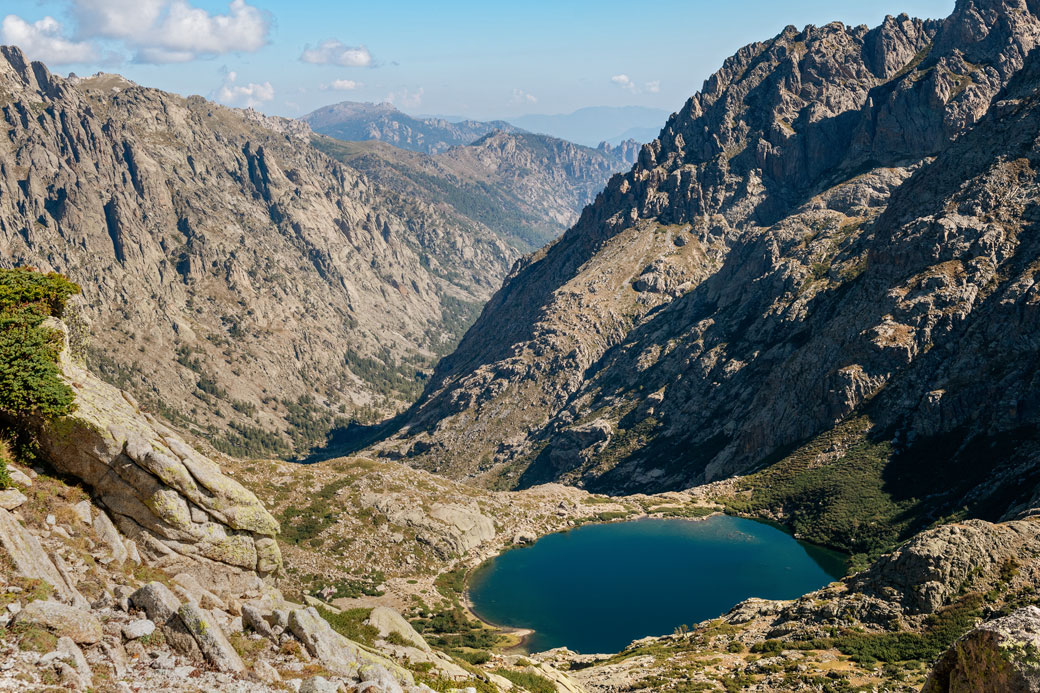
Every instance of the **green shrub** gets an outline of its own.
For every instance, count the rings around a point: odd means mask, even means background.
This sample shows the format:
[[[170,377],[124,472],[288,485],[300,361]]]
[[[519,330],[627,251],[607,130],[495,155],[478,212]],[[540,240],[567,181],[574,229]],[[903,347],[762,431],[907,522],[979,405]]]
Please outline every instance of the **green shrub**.
[[[0,437],[0,490],[6,489],[12,487],[12,482],[7,465],[14,460],[8,442]]]
[[[505,669],[497,669],[494,673],[507,679],[515,685],[525,689],[531,693],[556,693],[557,689],[554,683],[548,679],[539,675],[533,673],[509,670]]]
[[[61,378],[57,361],[61,347],[60,334],[41,325],[48,316],[60,317],[70,296],[79,292],[79,287],[56,273],[44,274],[29,268],[0,270],[0,411],[11,416],[37,415],[50,419],[69,414],[74,410],[74,396],[72,390]]]
[[[481,665],[491,660],[491,652],[484,650],[473,650],[453,649],[448,653],[452,656],[473,665]]]
[[[371,647],[378,636],[378,629],[373,626],[364,623],[371,613],[371,609],[361,608],[350,609],[337,613],[320,606],[316,608],[319,613],[330,625],[336,632],[354,641]]]
[[[860,663],[872,663],[876,661],[891,662],[914,660],[932,661],[948,648],[954,641],[973,627],[981,614],[982,596],[974,593],[928,617],[924,632],[894,632],[873,634],[851,633],[835,639],[835,648]]]

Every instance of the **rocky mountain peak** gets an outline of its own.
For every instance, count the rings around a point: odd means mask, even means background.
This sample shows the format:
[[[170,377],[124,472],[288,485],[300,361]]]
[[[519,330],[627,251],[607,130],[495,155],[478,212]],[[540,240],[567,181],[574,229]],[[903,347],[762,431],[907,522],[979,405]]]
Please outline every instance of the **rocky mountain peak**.
[[[442,360],[428,388],[398,431],[376,447],[386,454],[407,456],[414,464],[497,482],[528,484],[558,478],[605,488],[667,488],[741,472],[829,429],[879,393],[904,365],[826,346],[835,338],[824,326],[843,310],[845,329],[889,334],[902,345],[896,312],[870,325],[852,319],[868,306],[837,303],[854,286],[899,286],[907,272],[924,272],[927,242],[913,250],[884,240],[907,232],[898,225],[921,213],[928,164],[974,128],[1038,42],[1040,18],[1026,2],[963,2],[943,21],[890,17],[874,29],[839,24],[786,29],[770,40],[739,49],[666,124],[659,139],[644,146],[632,171],[614,178],[573,228],[554,244],[520,262],[453,354]],[[975,134],[971,160],[988,167],[987,148]],[[961,245],[948,234],[936,241],[955,257]],[[982,174],[959,168],[963,180]]]

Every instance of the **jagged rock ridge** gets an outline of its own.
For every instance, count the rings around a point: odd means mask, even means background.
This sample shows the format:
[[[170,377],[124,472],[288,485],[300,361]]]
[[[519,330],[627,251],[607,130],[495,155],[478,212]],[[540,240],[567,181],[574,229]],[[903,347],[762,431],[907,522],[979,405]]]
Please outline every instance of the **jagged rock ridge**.
[[[114,383],[133,390],[151,410],[231,451],[284,454],[318,443],[335,418],[368,417],[397,408],[415,396],[416,374],[453,343],[517,254],[492,231],[434,203],[391,193],[308,146],[312,133],[302,124],[143,88],[115,75],[63,79],[28,61],[16,47],[0,52],[0,113],[5,127],[0,143],[0,258],[5,266],[25,264],[61,271],[84,287],[82,311],[93,332],[91,366]]]
[[[379,450],[443,472],[525,485],[554,477],[609,490],[674,488],[733,474],[772,460],[866,408],[874,421],[859,438],[894,440],[897,452],[922,439],[941,440],[955,460],[960,443],[1017,434],[1034,425],[1031,392],[1031,299],[1033,246],[1028,233],[1033,199],[1032,100],[1035,65],[1015,83],[1005,109],[984,120],[991,101],[1025,63],[1040,34],[1040,21],[1033,3],[964,0],[944,22],[890,16],[877,29],[831,25],[785,30],[771,41],[745,46],[667,123],[659,139],[645,146],[633,171],[616,179],[558,242],[520,262],[454,353],[442,361],[421,400]],[[1001,468],[1012,487],[1030,465],[1015,458]],[[964,500],[977,476],[964,474],[962,486],[941,502]],[[978,452],[963,449],[958,469],[978,461]]]

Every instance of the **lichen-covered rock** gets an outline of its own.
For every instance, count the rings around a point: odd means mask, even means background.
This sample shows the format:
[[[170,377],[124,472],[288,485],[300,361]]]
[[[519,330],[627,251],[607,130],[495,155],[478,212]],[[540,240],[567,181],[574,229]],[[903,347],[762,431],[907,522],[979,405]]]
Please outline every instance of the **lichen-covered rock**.
[[[57,556],[51,557],[42,547],[37,537],[27,531],[9,511],[0,508],[0,545],[7,553],[14,565],[15,573],[23,577],[43,580],[53,587],[57,598],[69,604],[82,608],[89,606],[88,602],[60,569],[55,565],[54,560],[62,560]]]
[[[17,489],[11,488],[0,491],[0,509],[8,511],[14,510],[23,504],[27,501],[27,497]]]
[[[133,540],[146,559],[157,561],[171,573],[180,567],[212,581],[214,573],[271,572],[280,568],[281,558],[273,538],[279,530],[278,523],[251,492],[221,472],[217,464],[189,446],[170,429],[139,409],[134,399],[100,380],[73,360],[67,346],[61,353],[62,372],[75,391],[76,411],[70,416],[37,426],[40,449],[58,470],[82,480],[112,516],[123,534]],[[99,512],[92,521],[117,560],[125,560],[130,554],[106,515]],[[53,328],[64,330],[63,324],[54,321]]]
[[[921,693],[977,693],[987,691],[1006,693],[1035,693],[1040,690],[1040,607],[1027,606],[1005,617],[986,622],[956,641],[937,661]]]
[[[412,646],[425,651],[430,651],[430,647],[418,632],[396,611],[386,606],[377,606],[370,612],[367,623],[377,629],[381,637],[386,637],[394,632]]]
[[[364,493],[360,500],[362,507],[375,509],[386,517],[394,525],[416,528],[417,540],[432,547],[442,557],[464,554],[486,544],[494,539],[496,533],[493,521],[474,506],[466,506],[456,503],[432,503],[428,511],[413,504],[406,494],[388,493]]]
[[[328,671],[339,676],[358,677],[363,668],[369,666],[377,666],[393,674],[393,679],[410,685],[414,681],[411,673],[387,659],[369,651],[359,644],[337,633],[318,613],[314,607],[292,610],[288,616],[288,627],[313,657],[317,658]]]
[[[216,623],[208,613],[193,603],[185,603],[178,610],[178,615],[187,630],[194,638],[203,654],[210,663],[220,671],[234,673],[239,673],[245,670],[245,666],[239,655],[231,645],[220,626]]]
[[[84,609],[52,601],[38,600],[29,603],[16,614],[15,622],[40,626],[60,636],[65,636],[80,644],[94,644],[102,640],[103,632],[101,623],[91,612]]]

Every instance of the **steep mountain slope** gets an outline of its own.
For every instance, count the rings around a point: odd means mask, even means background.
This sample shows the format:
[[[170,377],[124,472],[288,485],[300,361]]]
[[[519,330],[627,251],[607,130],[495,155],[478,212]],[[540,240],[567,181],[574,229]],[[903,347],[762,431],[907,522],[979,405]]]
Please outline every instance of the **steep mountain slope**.
[[[380,142],[347,142],[319,136],[314,141],[316,147],[363,173],[377,183],[410,195],[449,205],[460,214],[495,231],[508,243],[524,252],[535,250],[556,237],[576,221],[581,211],[605,185],[614,172],[629,168],[631,147],[593,149],[550,137],[525,133],[493,132],[468,145],[454,147],[433,156],[399,149]]]
[[[345,101],[320,108],[300,118],[316,132],[344,141],[382,141],[403,149],[427,153],[438,153],[455,146],[469,144],[490,133],[498,131],[518,131],[516,127],[504,121],[483,122],[468,120],[453,122],[438,118],[416,118],[403,113],[389,103],[374,104]]]
[[[1029,393],[1034,337],[1030,323],[1033,247],[1028,235],[1032,191],[1031,130],[1011,120],[991,122],[945,150],[988,111],[990,101],[1022,65],[1040,35],[1037,5],[1013,0],[962,0],[944,22],[889,17],[876,29],[838,25],[787,29],[771,41],[741,48],[668,123],[659,139],[644,147],[633,171],[616,179],[559,242],[521,261],[452,355],[442,360],[422,399],[391,438],[378,446],[386,454],[408,456],[412,464],[497,483],[526,485],[555,477],[607,490],[681,487],[778,462],[790,490],[820,496],[761,500],[774,513],[789,507],[831,507],[836,493],[805,477],[825,461],[836,485],[857,473],[883,498],[891,519],[912,505],[918,520],[929,510],[913,503],[928,494],[932,511],[955,509],[999,491],[990,483],[974,500],[965,495],[972,483],[999,470],[1015,481],[1014,465],[1031,459],[1028,447],[1018,445],[996,470],[990,446],[1027,437],[1035,421]],[[954,465],[958,485],[927,486],[944,463]],[[876,548],[874,539],[845,539],[854,550]]]
[[[62,80],[10,47],[0,51],[0,110],[5,128],[0,148],[0,262],[5,266],[25,264],[61,271],[83,286],[83,317],[93,325],[91,365],[112,381],[135,392],[154,411],[229,450],[285,454],[320,442],[335,417],[364,418],[399,407],[416,395],[419,371],[452,345],[517,254],[488,230],[439,205],[386,190],[308,146],[312,132],[296,123],[225,108],[196,97],[185,98],[138,86],[112,75]]]

